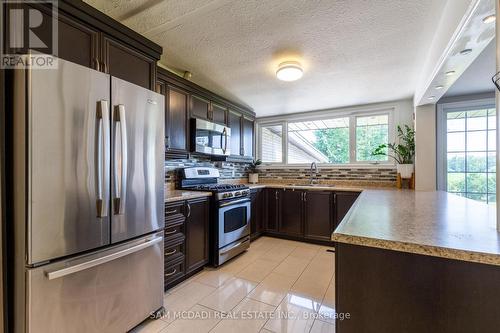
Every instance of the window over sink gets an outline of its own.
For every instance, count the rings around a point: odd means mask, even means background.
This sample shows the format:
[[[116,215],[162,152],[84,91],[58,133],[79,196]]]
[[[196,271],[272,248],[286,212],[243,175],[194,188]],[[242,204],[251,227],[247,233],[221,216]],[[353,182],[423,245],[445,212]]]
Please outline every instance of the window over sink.
[[[381,144],[387,144],[394,135],[393,126],[393,109],[379,110],[336,114],[332,112],[325,114],[309,116],[302,114],[298,116],[292,115],[279,120],[259,121],[258,126],[258,156],[265,165],[308,165],[313,162],[320,164],[342,165],[353,164],[370,164],[393,163],[384,156],[371,156],[372,151]]]

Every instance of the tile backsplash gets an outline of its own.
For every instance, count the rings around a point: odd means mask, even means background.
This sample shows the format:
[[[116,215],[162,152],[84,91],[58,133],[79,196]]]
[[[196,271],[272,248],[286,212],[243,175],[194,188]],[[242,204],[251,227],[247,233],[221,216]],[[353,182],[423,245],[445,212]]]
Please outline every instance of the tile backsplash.
[[[248,163],[244,163],[211,161],[209,157],[202,155],[196,155],[192,154],[189,159],[165,159],[165,181],[169,188],[174,188],[176,183],[177,171],[180,168],[200,166],[214,167],[218,169],[221,175],[220,180],[225,181],[246,182],[248,178],[248,173],[246,170]]]
[[[318,181],[326,183],[334,183],[365,184],[385,186],[396,186],[396,182],[397,174],[395,166],[378,166],[369,168],[353,167],[342,167],[320,168],[317,177]],[[206,166],[218,168],[221,175],[220,181],[225,182],[238,182],[246,183],[248,179],[248,163],[234,162],[217,162],[211,161],[209,157],[201,155],[191,155],[189,159],[169,159],[165,160],[165,180],[168,188],[175,188],[177,173],[177,169],[186,167],[201,166]],[[261,183],[302,182],[308,181],[310,176],[309,168],[279,168],[265,167],[259,169],[259,179]]]

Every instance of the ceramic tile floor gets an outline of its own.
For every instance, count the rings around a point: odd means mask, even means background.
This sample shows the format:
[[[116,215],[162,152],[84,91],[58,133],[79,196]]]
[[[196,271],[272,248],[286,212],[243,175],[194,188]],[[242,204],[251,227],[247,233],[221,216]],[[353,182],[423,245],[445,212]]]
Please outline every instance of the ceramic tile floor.
[[[157,320],[148,320],[132,331],[133,333],[208,332],[236,332],[240,333],[265,332],[291,332],[334,333],[334,253],[326,251],[328,247],[268,237],[262,237],[252,243],[248,251],[217,269],[211,268],[206,269],[165,293],[164,303],[167,313],[164,318]]]

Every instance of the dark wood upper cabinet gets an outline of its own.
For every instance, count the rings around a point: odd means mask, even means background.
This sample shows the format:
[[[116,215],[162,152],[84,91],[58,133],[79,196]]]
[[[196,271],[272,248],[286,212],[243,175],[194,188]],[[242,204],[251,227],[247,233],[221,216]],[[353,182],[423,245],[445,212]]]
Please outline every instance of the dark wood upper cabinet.
[[[58,31],[58,42],[56,55],[60,58],[100,71],[105,72],[117,77],[149,89],[154,90],[156,83],[156,61],[160,59],[162,48],[158,45],[92,7],[83,1],[58,1],[57,21]],[[42,14],[42,25],[36,28],[36,35],[47,44],[51,39],[52,6],[43,2],[27,2],[20,5],[38,9]],[[3,22],[5,29],[5,36],[9,36],[7,23]],[[9,6],[19,6],[16,4],[9,4]]]
[[[145,55],[121,43],[106,35],[102,35],[102,66],[101,70],[111,75],[135,84],[145,88],[153,90],[155,86],[156,60]]]
[[[191,117],[194,117],[206,120],[210,120],[210,101],[204,98],[195,95],[191,95],[191,109],[190,113]]]
[[[226,124],[226,119],[227,107],[215,103],[211,103],[211,120],[216,123],[221,124]]]
[[[98,46],[99,44],[99,31],[74,19],[71,18],[64,15],[59,15],[58,32],[59,37],[58,44],[58,56],[62,59],[70,61],[93,69],[100,70]]]
[[[353,205],[356,200],[360,194],[359,192],[335,192],[334,197],[335,213],[333,230],[337,227]]]
[[[228,125],[231,130],[231,155],[241,155],[242,148],[241,146],[242,142],[241,138],[242,120],[242,115],[229,109],[228,116]]]
[[[334,223],[333,222],[333,193],[329,191],[308,191],[305,195],[305,230],[304,234],[306,238],[321,240],[330,241],[333,230]]]
[[[168,105],[166,112],[166,146],[168,151],[179,152],[188,152],[188,113],[189,93],[181,89],[171,86],[167,86],[166,102]]]
[[[187,274],[207,264],[209,259],[209,203],[208,199],[204,198],[199,200],[190,200],[186,202],[186,244],[186,274]]]
[[[296,190],[284,190],[282,194],[281,216],[278,230],[279,232],[287,235],[291,235],[298,236],[303,235],[303,197],[305,193],[304,191]]]
[[[242,129],[243,149],[242,156],[253,158],[254,156],[254,120],[246,117],[243,117],[242,124]]]

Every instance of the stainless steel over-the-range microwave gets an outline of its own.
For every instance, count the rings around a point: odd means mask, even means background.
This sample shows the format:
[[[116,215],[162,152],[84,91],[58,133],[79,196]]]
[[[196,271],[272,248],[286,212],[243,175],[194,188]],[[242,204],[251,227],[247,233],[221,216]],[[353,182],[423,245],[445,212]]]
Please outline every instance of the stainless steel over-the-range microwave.
[[[194,152],[212,155],[223,155],[228,156],[230,155],[231,137],[231,129],[225,126],[200,119],[192,118],[191,121],[191,148]]]

